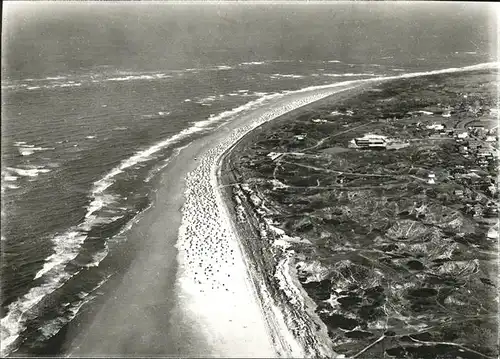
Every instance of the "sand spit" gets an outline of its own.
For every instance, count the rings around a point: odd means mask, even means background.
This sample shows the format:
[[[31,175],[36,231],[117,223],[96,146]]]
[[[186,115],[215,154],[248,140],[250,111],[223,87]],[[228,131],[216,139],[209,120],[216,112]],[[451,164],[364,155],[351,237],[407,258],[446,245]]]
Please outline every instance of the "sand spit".
[[[182,219],[177,246],[179,253],[179,273],[176,285],[183,313],[198,324],[203,334],[214,350],[206,355],[221,356],[269,357],[273,356],[302,357],[306,355],[302,347],[290,333],[279,313],[279,309],[275,308],[264,317],[261,304],[257,297],[245,256],[233,228],[218,186],[217,173],[219,161],[222,155],[247,133],[260,125],[285,113],[345,89],[337,88],[327,90],[313,91],[293,96],[287,101],[280,101],[279,105],[270,105],[268,109],[243,125],[232,130],[219,143],[208,150],[198,159],[199,165],[186,176],[185,203],[182,210]],[[279,329],[279,339],[274,332]],[[269,310],[269,305],[263,305]]]

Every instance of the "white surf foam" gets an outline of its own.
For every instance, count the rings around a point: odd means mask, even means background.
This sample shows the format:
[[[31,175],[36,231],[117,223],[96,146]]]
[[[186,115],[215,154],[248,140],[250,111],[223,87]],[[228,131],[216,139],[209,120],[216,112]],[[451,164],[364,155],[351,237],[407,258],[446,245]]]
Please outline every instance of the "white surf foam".
[[[281,94],[273,94],[267,95],[231,110],[225,111],[216,116],[212,115],[206,120],[192,123],[192,126],[181,131],[181,132],[146,149],[138,152],[131,157],[123,161],[116,167],[109,172],[101,179],[95,183],[91,192],[91,200],[86,214],[86,218],[91,217],[94,213],[113,201],[112,197],[103,198],[102,194],[107,188],[113,184],[114,178],[125,170],[142,162],[150,160],[154,154],[181,140],[186,138],[193,134],[209,129],[211,125],[215,124],[219,121],[226,119],[260,104],[268,100]]]
[[[3,85],[2,84],[1,89],[11,90],[9,89],[18,89],[27,87],[27,85],[25,84],[11,84],[7,85]]]
[[[276,79],[279,78],[288,78],[295,79],[304,78],[304,76],[303,75],[291,74],[282,74],[277,73],[270,75],[270,78]]]
[[[323,73],[322,76],[331,77],[353,77],[372,76],[377,76],[376,74],[370,73]]]
[[[475,51],[465,51],[463,52],[455,51],[455,54],[461,54],[474,55],[478,53]]]
[[[17,147],[19,152],[22,156],[29,156],[36,152],[40,151],[53,150],[55,149],[53,148],[36,147],[32,145],[21,145]]]
[[[0,355],[3,357],[12,351],[18,337],[25,328],[25,323],[29,316],[29,311],[47,295],[51,293],[63,285],[68,280],[73,276],[65,272],[59,272],[48,282],[44,283],[39,286],[31,288],[28,293],[18,300],[9,305],[7,314],[0,320]]]
[[[106,242],[105,244],[105,248],[96,253],[92,256],[92,261],[85,266],[88,268],[93,267],[97,267],[102,260],[104,260],[107,256],[109,252],[109,248]]]
[[[62,80],[68,78],[64,76],[56,76],[54,77],[46,77],[45,80]]]
[[[436,70],[421,72],[416,72],[401,74],[390,76],[380,76],[367,79],[363,79],[344,81],[336,83],[323,85],[311,86],[299,90],[289,91],[285,91],[282,93],[296,93],[307,92],[311,90],[318,90],[341,86],[354,85],[358,84],[401,79],[432,75],[461,72],[489,69],[496,69],[500,70],[500,62],[490,62],[458,68],[447,68]]]
[[[63,266],[73,259],[78,255],[80,247],[83,243],[87,236],[83,232],[75,230],[55,237],[52,241],[54,244],[53,251],[55,252],[45,259],[45,262],[43,268],[37,272],[34,278],[35,280],[43,276],[56,268],[64,272]]]
[[[267,62],[261,61],[255,61],[251,62],[244,62],[239,65],[245,66],[254,65],[262,65],[266,63]]]
[[[29,177],[35,177],[39,175],[41,173],[47,173],[51,171],[51,170],[46,168],[40,167],[23,168],[7,167],[6,169],[18,175],[18,176]]]
[[[145,179],[144,182],[146,183],[150,182],[152,178],[153,178],[159,173],[166,167],[167,167],[173,158],[178,156],[182,151],[183,150],[189,146],[189,144],[175,149],[173,155],[169,158],[164,160],[163,163],[152,170]]]
[[[78,87],[82,86],[82,83],[77,83],[73,81],[68,81],[70,82],[62,83],[54,83],[46,85],[43,86],[43,88],[51,89],[56,88]]]
[[[5,174],[3,178],[5,182],[6,181],[16,181],[19,177],[7,174]]]
[[[162,73],[155,73],[151,74],[130,74],[125,76],[113,77],[105,79],[105,81],[124,81],[143,80],[155,80],[167,78],[171,78],[172,76],[168,74]]]
[[[196,101],[196,103],[203,105],[209,105],[213,102],[216,101],[216,97],[212,95],[204,98],[198,98]]]
[[[80,292],[78,296],[79,300],[72,303],[65,303],[64,306],[69,313],[66,317],[59,317],[51,320],[43,324],[39,331],[42,337],[39,339],[46,340],[52,337],[60,331],[66,323],[70,322],[79,312],[84,305],[88,303],[95,298],[98,294],[93,294],[101,287],[105,284],[112,275],[108,275],[103,279],[93,288],[88,292]]]
[[[43,79],[32,79],[22,80],[25,82],[29,82],[29,84],[24,84],[20,83],[7,86],[2,86],[2,88],[6,88],[21,89],[25,88],[26,90],[49,89],[58,88],[73,87],[77,87],[82,86],[82,83],[72,81],[60,82],[68,77],[48,77]],[[31,83],[36,81],[36,84]]]

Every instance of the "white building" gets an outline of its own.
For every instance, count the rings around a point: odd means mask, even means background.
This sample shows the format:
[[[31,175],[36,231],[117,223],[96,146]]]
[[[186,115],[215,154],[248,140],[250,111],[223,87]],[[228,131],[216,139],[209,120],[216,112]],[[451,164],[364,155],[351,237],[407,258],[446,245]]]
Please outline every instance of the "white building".
[[[426,183],[431,184],[435,184],[435,174],[433,173],[429,173],[428,176],[428,182]]]
[[[437,123],[431,125],[427,125],[426,127],[427,129],[436,130],[442,130],[446,127],[445,126],[441,124],[435,124]]]
[[[488,239],[497,240],[498,240],[499,236],[498,235],[498,225],[494,225],[496,226],[491,227],[488,232],[487,235]]]
[[[351,140],[351,144],[355,147],[366,148],[385,148],[387,145],[387,137],[385,136],[368,133],[363,136],[364,137],[355,138]]]
[[[267,156],[271,158],[271,160],[275,161],[276,160],[279,158],[284,154],[282,153],[270,152]]]

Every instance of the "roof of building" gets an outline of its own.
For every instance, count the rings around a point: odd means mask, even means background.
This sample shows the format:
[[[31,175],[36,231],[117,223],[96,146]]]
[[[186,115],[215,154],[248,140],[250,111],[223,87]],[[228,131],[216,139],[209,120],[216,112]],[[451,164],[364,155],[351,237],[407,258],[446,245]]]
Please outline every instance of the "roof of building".
[[[368,133],[366,134],[363,135],[365,136],[356,138],[358,140],[362,139],[363,140],[381,140],[379,139],[386,140],[387,138],[388,137],[381,135],[379,135],[371,133]]]

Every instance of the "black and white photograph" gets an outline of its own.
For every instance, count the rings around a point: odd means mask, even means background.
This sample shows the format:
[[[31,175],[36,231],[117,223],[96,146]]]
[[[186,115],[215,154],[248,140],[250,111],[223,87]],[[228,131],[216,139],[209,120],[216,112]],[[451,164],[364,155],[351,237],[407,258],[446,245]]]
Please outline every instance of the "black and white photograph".
[[[499,35],[500,7],[493,2],[363,1],[6,1],[2,3],[1,64],[1,130],[0,357],[178,358],[471,359],[499,358],[499,79]]]

